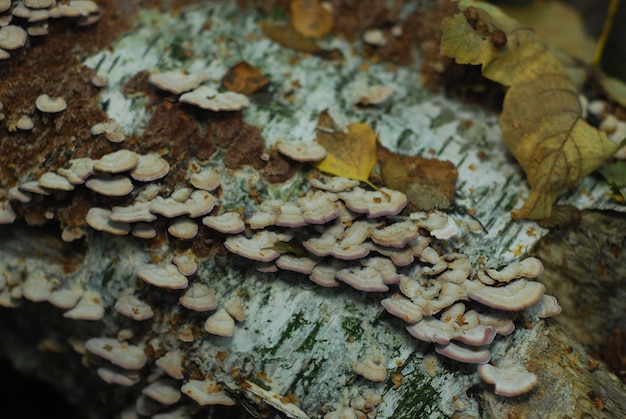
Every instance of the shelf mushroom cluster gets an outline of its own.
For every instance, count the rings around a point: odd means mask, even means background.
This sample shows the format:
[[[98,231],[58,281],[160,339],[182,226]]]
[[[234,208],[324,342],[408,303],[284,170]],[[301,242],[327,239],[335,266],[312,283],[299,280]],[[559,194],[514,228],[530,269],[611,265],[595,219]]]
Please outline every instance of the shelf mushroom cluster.
[[[189,175],[190,187],[179,187],[166,196],[162,194],[165,189],[155,182],[169,173],[169,163],[156,154],[141,155],[122,149],[95,160],[86,158],[70,160],[68,167],[43,174],[38,180],[27,182],[8,191],[8,198],[26,203],[33,194],[47,195],[55,191],[68,192],[81,184],[98,194],[115,197],[129,195],[139,182],[141,186],[127,205],[108,208],[92,207],[84,220],[93,229],[115,235],[131,234],[140,238],[152,238],[157,234],[152,224],[158,217],[170,220],[168,234],[179,239],[192,239],[203,225],[225,236],[224,245],[230,252],[255,262],[258,270],[265,272],[281,270],[303,274],[322,287],[338,287],[342,283],[363,292],[388,292],[393,285],[399,290],[381,301],[385,311],[407,322],[407,331],[418,340],[435,343],[437,352],[460,362],[486,365],[492,357],[488,348],[497,335],[509,335],[515,328],[508,314],[536,306],[541,318],[557,314],[560,308],[553,297],[545,296],[543,284],[530,280],[541,275],[543,268],[539,259],[528,258],[499,269],[484,269],[471,276],[472,266],[468,256],[456,253],[441,254],[437,241],[453,239],[461,231],[453,219],[443,212],[414,212],[408,217],[400,215],[407,202],[405,194],[390,189],[366,190],[347,178],[321,176],[310,181],[310,190],[290,203],[271,198],[249,208],[245,217],[232,210],[210,215],[219,200],[210,193],[221,186],[220,173],[213,168],[204,168]],[[205,321],[204,330],[213,335],[229,337],[235,333],[236,321],[245,321],[245,306],[232,299],[218,306],[217,296],[205,284],[188,281],[198,268],[197,261],[190,254],[177,254],[162,262],[137,266],[137,278],[154,287],[181,291],[180,305],[189,311],[212,312]],[[132,295],[122,295],[115,304],[115,311],[137,321],[147,320],[153,316],[152,307]],[[481,375],[504,395],[512,396],[531,390],[532,373],[526,373],[523,387],[511,389],[509,383],[500,385],[505,370],[483,367]],[[102,318],[104,308],[85,298],[77,318]],[[360,362],[357,373],[378,380],[386,375],[385,363],[377,361],[374,373],[366,368],[369,364]],[[193,341],[194,335],[182,328],[178,333],[183,341]],[[63,232],[69,239],[76,238],[69,232]],[[188,386],[193,395],[198,389]]]
[[[20,49],[25,45],[29,36],[43,36],[48,34],[48,18],[66,18],[75,19],[78,26],[88,26],[97,22],[100,17],[99,5],[91,0],[70,0],[61,2],[56,0],[26,0],[20,1],[0,0],[0,60],[9,59],[10,51]],[[24,22],[25,29],[19,24],[14,24],[14,20]]]

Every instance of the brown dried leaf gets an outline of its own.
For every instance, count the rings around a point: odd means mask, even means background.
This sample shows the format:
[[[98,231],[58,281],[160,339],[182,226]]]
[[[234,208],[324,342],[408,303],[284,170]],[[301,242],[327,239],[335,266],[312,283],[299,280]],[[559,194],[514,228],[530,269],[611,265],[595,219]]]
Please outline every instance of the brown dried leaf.
[[[290,25],[282,24],[274,24],[266,22],[261,22],[260,26],[265,36],[278,43],[286,47],[294,50],[314,54],[326,58],[332,59],[341,58],[342,56],[340,51],[336,49],[332,50],[326,50],[322,48],[314,41],[298,32],[292,27]]]
[[[331,12],[322,6],[319,0],[291,0],[291,23],[294,29],[305,37],[316,38],[322,38],[328,34],[332,28],[333,24],[333,17]]]
[[[261,74],[259,70],[250,64],[244,61],[242,61],[229,69],[222,79],[222,85],[229,90],[246,95],[250,95],[261,89],[269,84],[269,80]]]

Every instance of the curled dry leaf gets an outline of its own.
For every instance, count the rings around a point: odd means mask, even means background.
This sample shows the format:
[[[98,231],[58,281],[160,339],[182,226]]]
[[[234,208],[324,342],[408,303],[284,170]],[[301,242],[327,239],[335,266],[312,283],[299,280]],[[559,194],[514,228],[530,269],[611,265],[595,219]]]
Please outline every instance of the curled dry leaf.
[[[305,37],[316,38],[321,38],[327,35],[333,27],[333,20],[332,13],[322,5],[319,0],[291,0],[291,23],[294,29]]]
[[[326,50],[322,48],[313,40],[301,34],[289,25],[283,24],[274,24],[266,22],[261,22],[260,26],[265,36],[273,41],[293,50],[314,54],[323,58],[333,59],[342,58],[341,52],[336,49],[330,50]]]
[[[457,63],[482,65],[482,72],[485,77],[509,87],[505,97],[500,123],[504,143],[517,160],[525,172],[531,188],[530,193],[522,207],[512,213],[515,218],[541,219],[549,216],[553,205],[564,190],[573,186],[583,177],[594,171],[617,150],[617,145],[608,139],[606,135],[586,123],[581,117],[581,109],[577,96],[577,90],[558,59],[553,56],[544,42],[529,29],[519,25],[494,6],[463,1],[460,9],[465,11],[444,21],[441,45],[442,54],[453,57]],[[494,43],[493,33],[500,33],[504,34],[495,38],[499,41]]]
[[[247,62],[242,61],[229,69],[222,79],[222,85],[228,90],[243,94],[247,96],[252,94],[261,89],[269,84],[269,80],[256,68]]]
[[[364,123],[353,123],[348,125],[345,132],[335,127],[334,122],[327,112],[322,112],[318,120],[318,129],[317,142],[327,150],[327,157],[314,165],[320,170],[330,174],[364,182],[368,182],[369,175],[377,162],[377,136],[370,126]]]

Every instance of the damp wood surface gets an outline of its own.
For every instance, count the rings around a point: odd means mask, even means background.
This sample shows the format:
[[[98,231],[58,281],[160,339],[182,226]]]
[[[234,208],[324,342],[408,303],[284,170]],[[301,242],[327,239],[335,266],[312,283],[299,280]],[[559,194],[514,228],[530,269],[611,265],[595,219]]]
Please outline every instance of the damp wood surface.
[[[172,240],[163,221],[157,221],[157,237],[147,241],[107,235],[87,229],[80,242],[66,243],[60,239],[61,229],[84,226],[84,217],[93,205],[124,205],[125,199],[103,199],[85,189],[18,209],[19,224],[0,226],[0,268],[6,276],[24,278],[40,275],[56,284],[97,295],[107,314],[98,322],[62,318],[63,311],[44,302],[23,301],[17,308],[1,307],[3,336],[1,351],[25,371],[51,382],[64,375],[58,386],[91,418],[119,416],[141,396],[141,386],[122,387],[106,384],[94,373],[101,362],[84,352],[85,340],[132,329],[136,339],[150,343],[149,363],[175,348],[184,354],[185,379],[201,379],[209,375],[233,389],[237,404],[248,406],[254,398],[241,383],[243,377],[277,396],[282,407],[264,410],[274,417],[322,417],[370,390],[381,396],[378,418],[543,417],[556,409],[565,416],[619,417],[625,415],[626,389],[603,367],[589,368],[592,362],[580,343],[554,319],[540,320],[527,312],[519,318],[513,335],[497,338],[491,349],[493,361],[500,364],[521,363],[540,376],[538,389],[518,399],[501,398],[477,378],[475,366],[453,362],[435,354],[432,345],[416,341],[406,332],[404,323],[383,311],[380,293],[363,293],[345,286],[325,290],[297,273],[258,273],[254,264],[226,251],[217,236],[202,232],[192,240]],[[525,257],[549,231],[530,221],[512,221],[510,214],[529,192],[522,172],[501,142],[496,113],[422,88],[418,78],[423,57],[417,52],[403,66],[369,57],[363,42],[335,37],[319,42],[325,50],[339,50],[343,59],[326,58],[285,48],[264,37],[258,23],[271,17],[254,7],[242,9],[234,2],[215,2],[125,10],[123,2],[110,2],[93,39],[88,29],[81,29],[78,40],[54,26],[47,39],[24,51],[0,71],[11,82],[0,85],[0,98],[11,123],[20,113],[34,113],[34,99],[42,92],[65,96],[70,107],[63,117],[36,119],[34,132],[0,133],[0,187],[7,189],[61,167],[71,158],[103,156],[119,147],[89,133],[90,126],[107,118],[116,119],[126,136],[123,147],[140,153],[160,152],[173,166],[162,187],[172,190],[185,181],[186,171],[199,161],[229,172],[218,193],[220,208],[244,212],[265,199],[294,200],[305,187],[314,168],[282,158],[273,148],[280,141],[315,139],[319,114],[327,111],[338,124],[365,122],[376,131],[380,145],[392,152],[455,165],[458,174],[453,207],[447,211],[462,227],[462,235],[441,246],[442,251],[466,253],[475,268],[497,268]],[[135,269],[142,264],[165,261],[174,252],[192,252],[201,260],[196,274],[223,302],[235,297],[244,302],[246,316],[230,338],[208,335],[202,327],[207,314],[182,312],[176,291],[155,290],[135,277]],[[243,59],[259,69],[271,84],[251,97],[251,106],[239,113],[216,113],[190,108],[148,85],[146,72],[180,69],[206,72],[215,86],[228,69]],[[582,209],[618,209],[606,197],[608,186],[589,176],[563,200]],[[136,324],[112,310],[116,299],[130,289],[155,309],[155,316],[147,323]],[[385,354],[388,379],[378,385],[353,373],[353,364],[372,353]],[[373,83],[392,87],[393,101],[380,107],[355,107],[355,97]],[[72,63],[67,73],[60,62],[50,63],[50,72],[27,81],[22,75],[48,60],[48,49]],[[95,73],[108,78],[107,87],[97,89],[88,82]],[[417,6],[409,1],[397,14],[410,16]],[[83,46],[78,58],[67,53],[74,41]],[[467,225],[481,225],[473,232]],[[189,342],[180,340],[183,331]]]

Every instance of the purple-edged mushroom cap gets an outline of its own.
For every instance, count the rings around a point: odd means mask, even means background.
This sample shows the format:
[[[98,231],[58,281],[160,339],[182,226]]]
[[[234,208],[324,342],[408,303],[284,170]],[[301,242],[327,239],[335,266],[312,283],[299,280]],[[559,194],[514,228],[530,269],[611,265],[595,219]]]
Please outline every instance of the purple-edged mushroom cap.
[[[527,371],[522,366],[515,366],[507,368],[500,368],[486,363],[478,367],[479,376],[486,382],[495,386],[494,391],[496,394],[508,397],[514,397],[531,391],[538,383],[538,377],[534,374]]]

